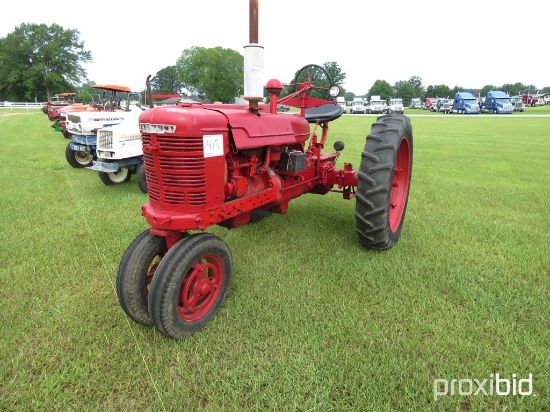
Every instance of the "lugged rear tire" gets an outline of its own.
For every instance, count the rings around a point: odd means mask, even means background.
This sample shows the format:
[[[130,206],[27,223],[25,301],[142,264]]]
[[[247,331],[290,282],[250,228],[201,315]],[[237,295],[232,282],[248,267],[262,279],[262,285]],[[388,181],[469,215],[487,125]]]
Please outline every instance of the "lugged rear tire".
[[[412,171],[413,149],[413,139],[412,128],[409,118],[400,114],[392,114],[379,117],[372,127],[371,132],[367,137],[358,174],[358,183],[356,195],[356,229],[361,243],[370,249],[383,250],[391,247],[399,240],[407,206]]]

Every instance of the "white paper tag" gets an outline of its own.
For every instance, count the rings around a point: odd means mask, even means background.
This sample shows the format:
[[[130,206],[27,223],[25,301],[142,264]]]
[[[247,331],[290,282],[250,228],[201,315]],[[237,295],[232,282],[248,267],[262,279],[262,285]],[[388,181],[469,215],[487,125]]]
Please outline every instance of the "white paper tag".
[[[205,158],[219,156],[223,156],[223,134],[217,134],[215,135],[203,135],[203,149]]]

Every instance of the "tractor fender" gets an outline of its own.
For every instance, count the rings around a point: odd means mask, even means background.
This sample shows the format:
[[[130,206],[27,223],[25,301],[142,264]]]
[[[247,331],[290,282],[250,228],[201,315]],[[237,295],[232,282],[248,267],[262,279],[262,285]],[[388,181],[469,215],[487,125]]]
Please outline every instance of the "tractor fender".
[[[248,110],[234,109],[222,109],[218,110],[227,117],[230,129],[237,149],[245,149],[269,146],[288,145],[305,142],[309,138],[310,128],[308,121],[298,114],[272,113],[260,111],[256,114]]]

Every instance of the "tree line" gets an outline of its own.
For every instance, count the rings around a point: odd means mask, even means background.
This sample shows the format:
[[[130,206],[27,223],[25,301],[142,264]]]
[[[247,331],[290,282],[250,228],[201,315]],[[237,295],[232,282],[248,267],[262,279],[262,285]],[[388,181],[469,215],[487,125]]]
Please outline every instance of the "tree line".
[[[88,79],[83,64],[93,62],[92,52],[85,49],[78,30],[64,28],[57,24],[48,25],[22,23],[4,38],[0,38],[0,101],[49,101],[57,93],[76,90],[78,99],[85,102],[91,101],[93,81]],[[151,86],[154,93],[174,93],[212,101],[233,102],[235,97],[242,95],[244,80],[244,57],[237,51],[220,47],[210,48],[193,47],[183,50],[175,64],[161,69],[151,79]],[[478,91],[457,86],[452,89],[445,85],[423,85],[421,76],[413,76],[407,80],[399,81],[392,86],[386,80],[376,80],[365,96],[357,96],[353,92],[342,89],[340,94],[350,101],[357,97],[369,98],[373,95],[378,95],[385,99],[399,97],[407,101],[411,98],[438,97],[450,97],[459,91],[469,91],[483,95],[490,90],[503,90],[511,96],[529,92],[550,93],[550,86],[539,90],[533,85],[519,83],[497,86],[488,84]],[[325,69],[311,75],[320,86],[327,86],[324,73],[329,75],[333,83],[343,84],[347,76],[336,62],[325,62],[320,66]],[[285,83],[292,83],[293,79],[284,79]]]
[[[446,85],[430,85],[424,88],[421,77],[414,76],[407,80],[397,82],[392,86],[384,80],[376,80],[365,96],[357,96],[352,93],[347,93],[345,97],[347,101],[351,101],[356,97],[363,97],[368,101],[372,95],[380,96],[384,101],[394,97],[402,98],[404,102],[409,102],[411,98],[418,98],[423,99],[427,97],[435,97],[454,98],[456,93],[465,91],[470,92],[476,96],[485,96],[490,90],[499,90],[508,93],[509,96],[513,96],[528,93],[550,93],[550,87],[545,87],[541,89],[533,85],[527,85],[520,83],[497,85],[486,85],[479,89],[466,88],[462,86],[455,86],[452,88]]]

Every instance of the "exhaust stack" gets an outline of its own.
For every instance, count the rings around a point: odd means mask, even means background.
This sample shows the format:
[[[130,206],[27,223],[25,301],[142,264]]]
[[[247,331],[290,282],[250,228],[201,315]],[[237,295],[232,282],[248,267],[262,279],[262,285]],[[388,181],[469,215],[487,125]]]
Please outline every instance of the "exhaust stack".
[[[264,48],[258,44],[258,0],[250,0],[249,5],[249,44],[244,47],[244,99],[248,101],[250,110],[257,110],[258,106],[258,102],[263,100],[263,86],[264,54]]]

